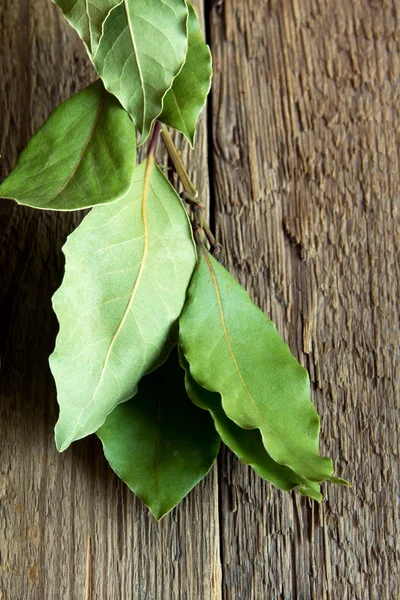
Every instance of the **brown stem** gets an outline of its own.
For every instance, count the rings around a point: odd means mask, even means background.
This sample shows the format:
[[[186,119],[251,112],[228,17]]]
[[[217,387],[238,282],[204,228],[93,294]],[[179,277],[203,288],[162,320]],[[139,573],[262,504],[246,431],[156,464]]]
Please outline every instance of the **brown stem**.
[[[158,141],[160,132],[161,124],[158,120],[154,124],[152,134],[148,148],[147,157],[149,158],[154,156]]]
[[[177,150],[167,129],[163,128],[161,132],[162,137],[166,147],[168,154],[172,162],[180,180],[186,193],[193,198],[197,198],[198,192],[196,188],[190,179]]]

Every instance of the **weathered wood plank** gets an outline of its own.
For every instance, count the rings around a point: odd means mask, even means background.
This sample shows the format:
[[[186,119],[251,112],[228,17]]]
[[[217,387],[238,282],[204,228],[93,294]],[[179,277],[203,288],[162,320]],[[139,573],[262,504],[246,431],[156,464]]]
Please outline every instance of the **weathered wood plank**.
[[[58,455],[53,444],[53,428],[57,415],[54,386],[47,366],[47,357],[53,346],[57,323],[51,309],[50,297],[61,281],[63,264],[61,249],[67,235],[80,221],[82,214],[55,214],[25,209],[4,201],[0,203],[1,233],[1,310],[0,497],[0,600],[59,600],[151,599],[180,600],[198,598],[220,599],[220,584],[217,469],[184,500],[181,506],[159,524],[155,523],[143,506],[111,472],[103,457],[99,442],[94,438],[77,443],[63,455]],[[81,43],[50,0],[2,0],[0,8],[0,134],[2,176],[10,169],[32,133],[60,101],[87,84],[94,76]],[[196,152],[191,162],[195,178],[203,183],[203,198],[208,189],[206,125],[203,119]],[[91,572],[92,586],[86,582]]]
[[[228,265],[263,309],[274,319],[283,335],[312,376],[314,400],[322,417],[322,452],[335,458],[338,473],[354,482],[351,490],[325,486],[326,502],[319,507],[301,498],[274,491],[226,453],[221,466],[223,590],[225,600],[276,599],[356,600],[398,598],[400,586],[398,544],[399,523],[397,510],[399,431],[397,426],[399,391],[399,232],[400,180],[399,173],[400,63],[399,4],[394,0],[368,2],[340,0],[228,0],[212,3],[211,35],[215,72],[213,92],[213,131],[217,233],[226,250]]]

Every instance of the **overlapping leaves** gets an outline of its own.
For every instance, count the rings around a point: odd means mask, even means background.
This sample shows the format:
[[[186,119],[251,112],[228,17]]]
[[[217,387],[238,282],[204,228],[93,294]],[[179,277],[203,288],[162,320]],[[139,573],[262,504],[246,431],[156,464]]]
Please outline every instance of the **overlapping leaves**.
[[[192,5],[184,0],[55,0],[70,23],[78,32],[101,79],[62,104],[32,138],[13,172],[0,187],[0,195],[39,209],[70,210],[94,207],[65,245],[66,266],[63,284],[54,296],[54,308],[61,326],[50,364],[56,382],[60,414],[55,432],[58,450],[65,450],[72,442],[97,431],[111,467],[150,508],[157,519],[163,517],[210,470],[221,440],[245,463],[253,467],[259,475],[284,491],[296,488],[303,494],[320,501],[319,481],[345,482],[332,477],[332,463],[318,453],[319,419],[312,404],[307,374],[294,358],[272,324],[222,266],[209,253],[200,231],[203,226],[193,215],[198,250],[194,244],[189,220],[179,197],[153,158],[157,136],[154,132],[146,160],[135,169],[136,133],[143,143],[156,119],[182,132],[193,146],[197,121],[211,84],[211,56]]]
[[[91,55],[95,54],[101,37],[103,24],[111,9],[115,7],[119,2],[119,0],[53,0],[61,9],[65,17],[72,26],[76,29],[84,43],[88,51]]]
[[[139,385],[138,393],[130,401],[120,405],[114,410],[97,433],[102,440],[106,457],[115,472],[150,508],[156,518],[160,519],[176,505],[209,471],[219,450],[220,438],[214,427],[211,417],[188,400],[184,384],[184,374],[179,365],[176,349],[171,354],[167,362],[155,373],[144,378]]]
[[[195,261],[195,251],[186,214],[177,194],[152,160],[147,160],[136,169],[134,181],[128,195],[115,203],[93,209],[69,238],[64,248],[66,263],[63,284],[54,297],[53,305],[61,326],[55,350],[49,362],[57,385],[60,415],[56,428],[57,447],[63,451],[71,442],[97,431],[114,407],[133,396],[141,378],[164,362],[176,339],[177,320],[182,310],[188,285]]]
[[[164,123],[178,130],[184,134],[193,146],[195,137],[197,120],[202,110],[211,85],[212,70],[211,65],[211,54],[208,46],[204,43],[200,26],[193,6],[188,2],[189,17],[188,24],[188,50],[185,63],[181,71],[175,79],[171,88],[165,96],[163,104],[163,110],[159,118]]]

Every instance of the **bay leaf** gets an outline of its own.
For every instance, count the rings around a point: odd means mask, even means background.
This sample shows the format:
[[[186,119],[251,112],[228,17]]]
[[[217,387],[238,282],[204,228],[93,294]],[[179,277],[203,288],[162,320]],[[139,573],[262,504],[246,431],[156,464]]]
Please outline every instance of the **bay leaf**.
[[[82,209],[115,201],[127,193],[132,183],[136,154],[136,135],[135,126],[116,98],[107,92],[100,80],[89,86],[60,105],[34,135],[20,156],[16,166],[0,187],[0,197],[14,200],[18,203],[40,209],[64,211]]]
[[[319,456],[318,444],[320,425],[319,418],[310,399],[310,386],[307,372],[297,361],[279,335],[274,325],[251,301],[247,293],[207,251],[202,250],[188,292],[186,304],[180,319],[180,343],[192,375],[201,386],[211,391],[221,394],[223,410],[229,418],[243,429],[259,429],[265,449],[274,461],[291,469],[305,479],[318,482],[325,480],[338,481],[332,477],[332,461]]]
[[[138,387],[138,392],[134,398],[116,407],[96,434],[102,440],[105,455],[113,470],[150,509],[155,518],[159,520],[173,508],[209,471],[218,453],[220,440],[210,415],[192,404],[186,393],[184,383],[184,374],[179,364],[175,348],[166,363],[156,371],[143,378]]]
[[[212,70],[211,52],[208,45],[204,42],[200,25],[194,7],[188,2],[189,17],[188,22],[188,49],[185,63],[182,69],[175,79],[171,88],[167,93],[163,102],[163,110],[159,118],[160,121],[182,132],[187,138],[193,148],[195,138],[196,126],[199,116],[204,107],[211,86]]]
[[[125,197],[112,204],[94,208],[75,231],[70,235],[64,248],[66,259],[65,275],[61,286],[54,296],[53,304],[60,326],[55,349],[50,359],[50,366],[56,383],[60,414],[56,429],[56,443],[59,450],[64,450],[74,441],[95,432],[103,423],[109,413],[119,404],[133,397],[140,379],[165,361],[177,338],[177,322],[183,306],[188,285],[195,264],[196,254],[189,221],[180,199],[152,158],[148,159],[136,169],[132,187]]]
[[[318,501],[322,501],[322,496],[319,490],[319,484],[302,478],[289,468],[275,462],[265,449],[259,429],[244,429],[228,418],[222,407],[220,394],[201,387],[191,375],[189,364],[185,358],[181,349],[179,349],[179,357],[181,365],[185,370],[185,385],[187,393],[191,400],[199,407],[209,411],[215,423],[215,427],[225,445],[244,463],[251,466],[259,476],[268,481],[281,490],[288,491],[298,488],[299,492]]]
[[[185,0],[123,0],[110,11],[103,24],[103,32],[96,51],[92,58],[94,64],[107,89],[117,96],[124,108],[129,112],[141,136],[140,143],[144,142],[148,135],[153,122],[161,114],[163,99],[184,64],[188,47],[187,30],[188,9]]]
[[[96,52],[98,44],[102,34],[102,26],[111,9],[115,7],[119,2],[119,0],[52,0],[59,6],[68,22],[74,27],[85,44],[89,54],[92,55]]]

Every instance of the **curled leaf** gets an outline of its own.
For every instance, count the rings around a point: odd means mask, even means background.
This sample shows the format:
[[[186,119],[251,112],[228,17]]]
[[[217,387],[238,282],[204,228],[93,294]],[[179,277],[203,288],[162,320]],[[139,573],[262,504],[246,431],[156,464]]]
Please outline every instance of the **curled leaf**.
[[[196,405],[210,412],[222,441],[235,453],[242,462],[251,466],[259,476],[268,481],[280,489],[287,491],[298,488],[301,493],[318,501],[322,500],[318,483],[305,480],[287,467],[276,463],[265,450],[259,429],[243,429],[227,417],[222,407],[220,394],[213,392],[201,387],[191,375],[189,365],[180,349],[179,354],[181,365],[185,370],[185,385],[188,395]]]
[[[70,24],[74,27],[85,44],[89,54],[93,55],[96,51],[102,32],[102,26],[110,10],[118,4],[120,0],[53,0],[59,7]]]
[[[180,319],[180,343],[194,378],[201,386],[222,396],[222,406],[228,418],[244,429],[259,429],[265,449],[274,461],[289,468],[306,480],[317,481],[332,480],[332,464],[329,459],[320,457],[318,452],[319,418],[311,402],[309,380],[305,369],[301,367],[279,335],[274,325],[251,301],[247,293],[213,257],[204,250],[199,255],[198,263],[190,285],[186,304]]]

